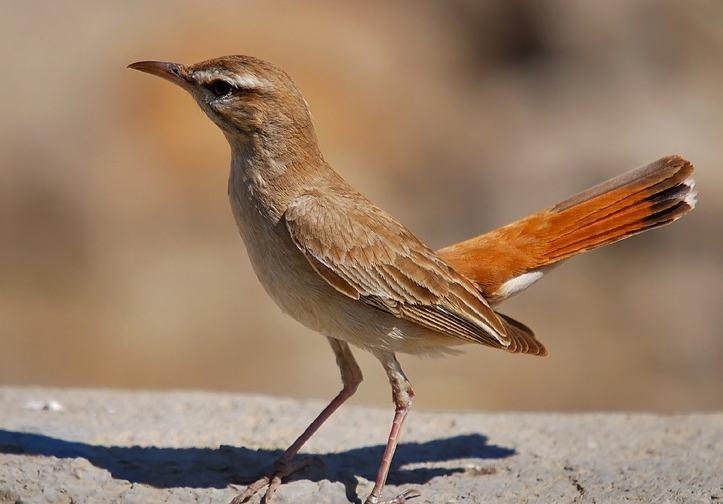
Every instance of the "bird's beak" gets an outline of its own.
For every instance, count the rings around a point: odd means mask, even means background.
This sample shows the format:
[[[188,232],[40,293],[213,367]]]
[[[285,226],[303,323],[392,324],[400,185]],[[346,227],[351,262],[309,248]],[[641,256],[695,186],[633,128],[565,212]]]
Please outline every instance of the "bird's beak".
[[[140,61],[128,65],[129,68],[161,77],[190,91],[191,83],[187,77],[187,71],[183,65],[175,63],[155,61]]]

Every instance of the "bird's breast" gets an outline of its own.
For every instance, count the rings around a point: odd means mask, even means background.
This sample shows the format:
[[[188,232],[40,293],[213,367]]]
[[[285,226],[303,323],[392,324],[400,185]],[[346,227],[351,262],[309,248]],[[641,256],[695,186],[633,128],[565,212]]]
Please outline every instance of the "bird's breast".
[[[383,312],[359,300],[350,298],[333,288],[317,273],[291,238],[282,217],[275,217],[273,213],[259,207],[259,202],[241,186],[233,186],[242,181],[235,181],[232,174],[229,189],[229,197],[236,222],[255,273],[266,292],[284,312],[305,326],[324,335],[340,339],[360,347],[370,349],[382,349],[401,352],[436,354],[442,348],[459,342]]]
[[[329,297],[336,294],[313,269],[297,246],[293,243],[281,217],[263,207],[264,202],[257,199],[247,190],[242,181],[234,178],[232,173],[229,186],[229,197],[235,220],[255,273],[266,292],[283,311],[308,327],[322,332],[319,306],[329,302]]]

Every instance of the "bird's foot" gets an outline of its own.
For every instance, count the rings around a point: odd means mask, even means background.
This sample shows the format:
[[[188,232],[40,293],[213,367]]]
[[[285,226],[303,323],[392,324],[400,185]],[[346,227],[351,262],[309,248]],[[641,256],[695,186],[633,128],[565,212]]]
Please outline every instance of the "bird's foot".
[[[280,486],[283,479],[314,463],[316,459],[312,457],[300,457],[289,460],[278,460],[273,466],[270,472],[247,486],[244,492],[235,497],[229,504],[240,504],[245,503],[265,487],[269,487],[261,500],[261,504],[265,504],[270,503],[274,495]]]
[[[389,500],[379,500],[379,497],[374,496],[373,494],[369,496],[365,502],[365,504],[404,504],[414,498],[422,496],[417,490],[413,489],[409,489]]]

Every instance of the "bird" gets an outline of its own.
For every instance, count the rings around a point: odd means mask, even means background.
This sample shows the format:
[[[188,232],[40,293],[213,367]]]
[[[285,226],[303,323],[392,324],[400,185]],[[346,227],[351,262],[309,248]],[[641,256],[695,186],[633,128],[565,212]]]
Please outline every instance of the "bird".
[[[413,402],[414,391],[397,358],[397,354],[442,355],[453,353],[460,344],[479,344],[513,353],[546,356],[547,350],[526,325],[494,309],[502,302],[526,289],[570,257],[673,222],[694,209],[697,200],[692,163],[677,155],[668,156],[603,182],[550,207],[487,233],[435,250],[345,181],[324,159],[318,143],[308,103],[288,74],[272,63],[250,56],[231,55],[189,65],[159,61],[138,61],[128,67],[163,78],[185,89],[228,140],[231,152],[228,194],[238,229],[259,283],[284,313],[327,338],[341,373],[342,389],[266,473],[233,499],[232,504],[244,503],[263,491],[263,503],[270,503],[285,478],[304,467],[309,459],[296,457],[299,449],[356,390],[364,378],[352,352],[352,347],[370,352],[379,360],[389,379],[395,409],[392,424],[373,487],[364,504],[402,504],[422,494],[413,488],[388,499],[382,494],[403,423]]]

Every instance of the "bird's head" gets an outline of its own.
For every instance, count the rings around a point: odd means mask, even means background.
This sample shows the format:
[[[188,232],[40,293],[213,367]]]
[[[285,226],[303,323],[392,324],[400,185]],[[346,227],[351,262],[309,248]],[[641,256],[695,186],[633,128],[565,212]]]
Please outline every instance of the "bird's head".
[[[305,100],[289,76],[271,63],[253,57],[237,55],[218,58],[187,66],[182,64],[156,61],[143,61],[131,64],[129,68],[156,75],[176,84],[188,91],[209,118],[220,127],[229,139],[246,139],[256,134],[270,136],[277,135],[300,135],[306,130],[313,135],[309,111]]]

